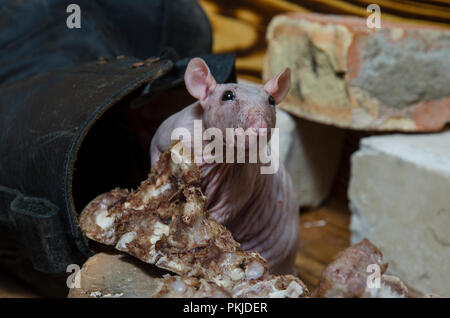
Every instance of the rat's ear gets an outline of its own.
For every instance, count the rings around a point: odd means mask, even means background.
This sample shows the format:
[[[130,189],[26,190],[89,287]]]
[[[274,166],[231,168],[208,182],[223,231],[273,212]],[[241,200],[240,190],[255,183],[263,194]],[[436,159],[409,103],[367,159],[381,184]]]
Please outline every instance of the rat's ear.
[[[203,102],[214,90],[217,84],[208,67],[204,60],[200,58],[193,58],[189,63],[186,70],[184,78],[186,87],[190,94],[194,97]]]
[[[288,92],[290,88],[291,81],[290,80],[290,70],[289,68],[285,68],[285,70],[278,75],[267,82],[264,86],[264,90],[271,94],[275,100],[276,104],[280,103],[284,98]]]

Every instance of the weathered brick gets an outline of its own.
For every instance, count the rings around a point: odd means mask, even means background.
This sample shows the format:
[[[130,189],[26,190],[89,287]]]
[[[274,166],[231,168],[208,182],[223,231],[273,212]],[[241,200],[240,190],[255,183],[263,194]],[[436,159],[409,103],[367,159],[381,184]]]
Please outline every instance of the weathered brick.
[[[369,29],[364,18],[314,14],[289,13],[275,17],[269,25],[267,36],[269,45],[264,68],[264,78],[269,78],[287,66],[292,70],[292,89],[281,107],[298,116],[324,123],[349,128],[374,130],[427,131],[440,130],[450,119],[450,30],[442,28],[382,22],[382,29]]]

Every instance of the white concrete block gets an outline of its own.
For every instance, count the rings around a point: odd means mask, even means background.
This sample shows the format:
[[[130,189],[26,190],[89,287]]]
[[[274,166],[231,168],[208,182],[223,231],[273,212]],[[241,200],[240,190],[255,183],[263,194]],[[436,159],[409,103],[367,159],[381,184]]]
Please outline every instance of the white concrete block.
[[[350,207],[352,211],[351,227],[353,244],[366,237],[380,249],[389,265],[389,271],[399,277],[409,286],[423,293],[433,292],[450,298],[450,131],[432,134],[375,136],[361,139],[361,148],[352,157],[351,179],[349,189]]]

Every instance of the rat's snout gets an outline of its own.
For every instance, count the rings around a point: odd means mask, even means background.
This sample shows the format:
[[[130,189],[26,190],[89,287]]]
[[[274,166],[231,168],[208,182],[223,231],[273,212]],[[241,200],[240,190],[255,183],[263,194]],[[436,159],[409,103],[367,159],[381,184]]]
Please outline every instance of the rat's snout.
[[[267,134],[267,130],[268,126],[264,119],[258,119],[254,121],[250,121],[246,130],[249,129],[250,132],[253,133],[258,136]]]
[[[259,136],[267,134],[269,129],[271,128],[269,123],[268,123],[264,112],[259,109],[252,109],[254,110],[249,110],[247,115],[246,124],[244,125],[244,129]]]

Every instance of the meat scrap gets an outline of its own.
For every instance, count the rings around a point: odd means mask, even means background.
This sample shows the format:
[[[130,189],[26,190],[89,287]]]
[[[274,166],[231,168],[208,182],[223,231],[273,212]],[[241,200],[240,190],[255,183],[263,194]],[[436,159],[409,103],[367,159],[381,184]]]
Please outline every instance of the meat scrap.
[[[359,243],[350,247],[338,254],[335,260],[324,269],[321,275],[318,286],[314,293],[314,297],[361,297],[365,292],[367,283],[367,279],[372,272],[367,272],[368,265],[375,264],[380,267],[380,274],[384,273],[388,266],[383,261],[382,254],[369,240],[365,239]]]
[[[397,277],[385,274],[388,264],[383,261],[382,252],[367,239],[363,239],[362,241],[348,248],[337,255],[336,259],[323,270],[317,288],[311,296],[321,298],[351,297],[366,298],[405,298],[410,297],[408,289],[402,281]],[[433,294],[428,294],[423,297],[440,297]],[[377,287],[375,280],[378,272],[379,284]]]
[[[79,220],[80,227],[88,238],[107,245],[112,245],[118,250],[129,254],[145,262],[179,275],[163,277],[164,286],[182,285],[195,287],[191,296],[196,296],[202,291],[219,289],[233,297],[305,297],[308,293],[307,288],[299,279],[291,275],[277,276],[270,274],[267,262],[256,252],[245,252],[233,238],[230,232],[205,212],[205,198],[200,189],[200,171],[194,163],[182,156],[181,148],[175,144],[167,152],[163,153],[146,180],[134,191],[115,189],[99,196],[89,203],[83,211]],[[167,287],[166,295],[174,296],[175,289]],[[182,159],[177,163],[172,157]]]

